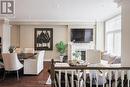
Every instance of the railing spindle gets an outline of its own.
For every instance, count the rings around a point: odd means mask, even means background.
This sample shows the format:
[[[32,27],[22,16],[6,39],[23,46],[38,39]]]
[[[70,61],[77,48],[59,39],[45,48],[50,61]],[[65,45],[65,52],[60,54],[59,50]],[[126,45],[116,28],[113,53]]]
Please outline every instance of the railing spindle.
[[[103,87],[105,87],[105,71],[102,72],[103,80]]]
[[[110,69],[109,74],[109,87],[111,87],[111,78],[112,74],[111,76],[112,72]]]
[[[92,69],[89,74],[90,82],[90,87],[92,87]]]
[[[128,82],[128,87],[130,86],[129,84],[130,82],[130,70],[127,70],[127,74]]]
[[[117,84],[118,76],[118,71],[116,69],[115,74],[115,87],[117,87],[117,86],[118,82]]]
[[[59,81],[58,85],[59,83],[59,87],[61,87],[61,70],[58,70],[59,74],[58,79],[59,77],[58,81],[59,79],[58,83]]]
[[[86,70],[84,70],[83,73],[84,82],[82,83],[84,83],[84,87],[86,87]]]
[[[67,87],[68,83],[67,76],[67,70],[65,70],[65,87]]]
[[[74,71],[72,69],[71,74],[71,87],[74,87]]]
[[[124,71],[125,70],[121,71],[121,81],[122,87],[124,87]]]
[[[78,81],[78,87],[80,87],[80,71],[78,69],[78,75],[77,73]]]
[[[99,75],[97,70],[96,73],[96,87],[98,87],[98,75]]]

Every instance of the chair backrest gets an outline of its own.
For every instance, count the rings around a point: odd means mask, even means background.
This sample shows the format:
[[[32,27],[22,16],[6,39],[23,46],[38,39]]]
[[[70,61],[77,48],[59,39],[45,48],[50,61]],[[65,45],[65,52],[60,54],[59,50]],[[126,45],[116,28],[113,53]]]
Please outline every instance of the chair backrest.
[[[21,53],[22,52],[22,48],[16,48],[15,51],[17,53]]]
[[[34,53],[34,48],[24,48],[23,51],[25,53]]]
[[[18,59],[17,54],[18,53],[2,53],[2,54],[4,65],[5,70],[10,71],[17,70],[21,67],[19,66],[22,65]]]
[[[37,69],[39,70],[43,68],[44,68],[44,62],[43,64],[44,60],[44,57],[45,51],[40,51],[37,56]]]
[[[87,49],[87,62],[91,64],[94,64],[102,62],[101,61],[101,52],[97,50],[93,49],[89,49],[88,51]]]
[[[37,61],[42,61],[43,63],[45,51],[39,51],[37,57]]]

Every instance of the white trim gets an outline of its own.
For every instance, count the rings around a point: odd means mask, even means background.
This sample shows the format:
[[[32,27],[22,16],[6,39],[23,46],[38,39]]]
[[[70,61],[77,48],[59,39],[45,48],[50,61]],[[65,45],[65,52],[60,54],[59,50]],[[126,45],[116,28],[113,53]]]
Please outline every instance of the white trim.
[[[106,24],[108,21],[113,22],[114,19],[114,22],[117,17],[119,21],[120,20],[121,20],[120,14],[119,16],[113,17],[113,18],[106,21],[105,22],[105,50],[107,50],[107,36],[110,34],[114,35],[113,36],[113,50],[112,50],[114,54],[115,52],[115,34],[120,33],[121,33],[121,29],[117,28],[119,29],[108,31],[106,31]],[[117,21],[117,20],[116,19],[116,21]],[[121,27],[120,26],[120,28],[121,28]],[[114,29],[114,28],[113,27],[113,29]]]
[[[8,24],[9,23],[9,19],[8,19],[5,17],[0,17],[0,23],[1,23],[5,24],[3,23]]]
[[[89,25],[87,24],[92,24],[95,22],[91,22],[79,21],[61,21],[47,20],[10,20],[10,24],[13,25],[87,25],[85,24]]]

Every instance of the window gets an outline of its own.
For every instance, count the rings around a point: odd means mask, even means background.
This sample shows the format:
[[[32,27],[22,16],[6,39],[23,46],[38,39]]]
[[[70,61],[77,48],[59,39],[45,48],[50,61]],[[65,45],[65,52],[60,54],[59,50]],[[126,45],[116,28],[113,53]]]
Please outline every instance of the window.
[[[106,36],[105,40],[106,38],[105,43],[105,50],[109,53],[117,56],[121,56],[121,16],[116,16],[118,17],[115,17],[105,22],[105,30],[106,28],[105,33],[105,38]]]

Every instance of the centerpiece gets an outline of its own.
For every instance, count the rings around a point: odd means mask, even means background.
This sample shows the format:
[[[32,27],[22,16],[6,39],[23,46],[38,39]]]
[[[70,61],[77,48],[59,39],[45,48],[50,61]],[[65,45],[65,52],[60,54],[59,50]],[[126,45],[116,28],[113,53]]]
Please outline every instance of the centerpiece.
[[[12,53],[15,51],[16,47],[14,46],[10,46],[8,50],[11,54]]]

